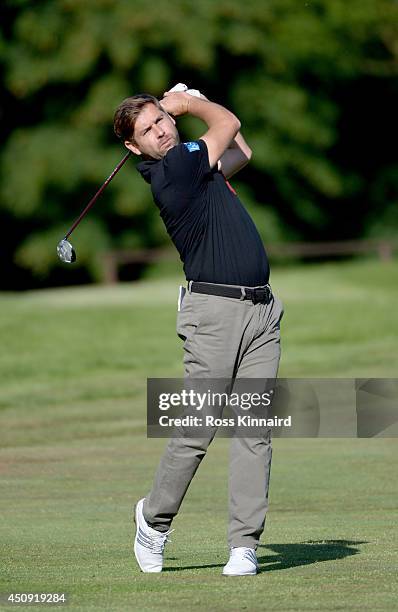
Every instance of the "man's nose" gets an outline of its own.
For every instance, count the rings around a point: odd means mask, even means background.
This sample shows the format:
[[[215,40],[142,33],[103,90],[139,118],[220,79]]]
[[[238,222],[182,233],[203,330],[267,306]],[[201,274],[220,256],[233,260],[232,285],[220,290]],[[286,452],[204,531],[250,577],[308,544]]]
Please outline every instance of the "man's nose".
[[[165,132],[164,133],[164,129],[160,126],[155,124],[155,133],[158,138],[163,136]]]

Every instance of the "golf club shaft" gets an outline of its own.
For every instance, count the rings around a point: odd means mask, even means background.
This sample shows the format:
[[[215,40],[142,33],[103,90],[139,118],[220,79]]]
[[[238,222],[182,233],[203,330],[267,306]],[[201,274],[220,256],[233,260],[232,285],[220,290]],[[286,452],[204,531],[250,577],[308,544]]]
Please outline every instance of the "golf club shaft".
[[[131,152],[129,151],[123,158],[108,177],[103,184],[90,201],[76,220],[68,231],[64,238],[67,239],[90,209],[107,186],[124,164],[130,156]]]

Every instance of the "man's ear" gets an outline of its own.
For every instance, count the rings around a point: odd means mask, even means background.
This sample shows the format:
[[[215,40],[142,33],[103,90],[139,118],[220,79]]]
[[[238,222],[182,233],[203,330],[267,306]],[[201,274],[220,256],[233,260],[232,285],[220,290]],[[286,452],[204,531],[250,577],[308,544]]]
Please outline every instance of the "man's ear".
[[[125,147],[136,155],[141,155],[141,151],[134,145],[129,141],[127,139],[124,143]]]

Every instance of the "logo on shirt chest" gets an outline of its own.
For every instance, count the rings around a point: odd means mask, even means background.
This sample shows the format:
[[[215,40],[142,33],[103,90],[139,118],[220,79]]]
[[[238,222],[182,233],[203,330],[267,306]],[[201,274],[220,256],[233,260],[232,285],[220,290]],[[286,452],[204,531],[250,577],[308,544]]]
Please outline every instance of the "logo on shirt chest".
[[[187,142],[183,144],[188,150],[189,152],[193,152],[197,150],[200,150],[200,147],[198,143],[196,142]]]

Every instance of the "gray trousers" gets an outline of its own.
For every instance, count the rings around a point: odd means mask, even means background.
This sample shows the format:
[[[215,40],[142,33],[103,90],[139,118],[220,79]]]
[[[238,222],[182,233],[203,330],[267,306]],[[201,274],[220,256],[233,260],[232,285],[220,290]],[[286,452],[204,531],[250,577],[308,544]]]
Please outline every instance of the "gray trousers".
[[[184,342],[184,362],[185,376],[192,378],[276,378],[280,356],[280,324],[283,314],[282,302],[275,295],[269,304],[254,304],[250,301],[187,292],[177,316],[177,332]],[[230,547],[247,546],[255,549],[263,532],[268,504],[268,493],[272,453],[271,433],[268,428],[260,438],[232,438],[230,448],[229,481],[229,516],[228,543]],[[143,511],[146,521],[155,529],[166,531],[177,513],[190,483],[216,432],[215,428],[206,438],[176,437],[169,441],[157,471],[152,489],[145,499]]]

